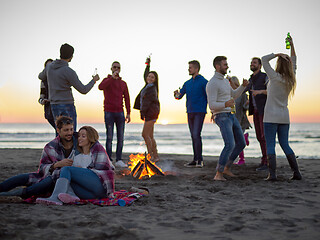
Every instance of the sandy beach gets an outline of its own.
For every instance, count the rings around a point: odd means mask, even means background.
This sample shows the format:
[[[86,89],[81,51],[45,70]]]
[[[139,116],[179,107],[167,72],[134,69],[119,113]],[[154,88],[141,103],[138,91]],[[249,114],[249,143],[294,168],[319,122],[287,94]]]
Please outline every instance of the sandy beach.
[[[213,180],[218,157],[204,156],[205,168],[185,168],[183,164],[192,160],[192,156],[184,155],[160,154],[162,160],[157,165],[170,174],[163,176],[155,176],[147,180],[139,180],[127,175],[122,171],[117,169],[116,190],[128,189],[132,186],[137,187],[147,187],[150,191],[149,196],[138,200],[130,206],[122,207],[102,207],[94,205],[80,205],[49,206],[34,204],[4,202],[0,203],[0,239],[156,239],[292,239],[320,239],[320,160],[312,160],[298,159],[303,179],[302,181],[288,181],[291,172],[286,159],[278,159],[278,182],[269,182],[263,181],[267,174],[254,171],[260,160],[252,158],[247,159],[246,166],[233,166],[233,172],[238,176],[234,178],[227,177],[227,182],[217,182]],[[0,181],[21,173],[37,171],[41,150],[27,149],[0,149]],[[129,154],[124,154],[124,159],[129,160]]]

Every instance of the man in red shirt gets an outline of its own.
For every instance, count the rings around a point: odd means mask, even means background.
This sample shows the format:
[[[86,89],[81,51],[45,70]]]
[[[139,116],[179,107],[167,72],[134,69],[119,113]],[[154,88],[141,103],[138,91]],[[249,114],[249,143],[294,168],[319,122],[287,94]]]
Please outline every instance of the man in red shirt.
[[[125,122],[129,123],[131,119],[130,118],[130,100],[129,93],[126,82],[122,80],[119,74],[121,67],[118,61],[113,62],[111,67],[112,75],[110,75],[101,82],[99,86],[99,90],[103,90],[104,94],[104,104],[105,122],[107,139],[106,142],[106,150],[109,157],[112,161],[112,145],[114,125],[115,123],[117,130],[117,138],[116,161],[115,166],[120,167],[128,167],[122,160],[122,154],[124,135]],[[123,104],[123,99],[124,97],[127,115],[124,117]]]

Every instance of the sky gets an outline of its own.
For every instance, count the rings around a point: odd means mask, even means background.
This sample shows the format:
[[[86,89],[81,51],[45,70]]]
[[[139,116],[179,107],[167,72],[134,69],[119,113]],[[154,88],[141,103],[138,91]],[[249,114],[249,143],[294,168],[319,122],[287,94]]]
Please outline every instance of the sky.
[[[190,77],[188,73],[188,62],[195,59],[201,63],[200,73],[209,81],[215,73],[212,63],[215,56],[222,55],[227,57],[231,74],[241,79],[251,77],[250,62],[252,57],[261,57],[270,53],[290,53],[285,48],[284,40],[288,31],[292,34],[297,54],[297,87],[295,95],[289,102],[289,109],[292,122],[320,122],[320,107],[318,99],[320,84],[320,64],[319,59],[320,47],[320,17],[319,13],[320,1],[316,0],[271,0],[267,1],[253,0],[231,1],[201,0],[163,0],[159,1],[147,0],[120,0],[116,1],[102,0],[79,1],[75,0],[58,0],[54,1],[40,0],[0,0],[0,118],[0,122],[46,122],[43,115],[43,108],[38,102],[40,87],[39,75],[47,58],[58,59],[61,44],[68,43],[75,48],[74,58],[69,66],[76,71],[81,82],[87,85],[96,67],[101,79],[88,94],[83,95],[73,89],[79,123],[99,123],[104,121],[103,106],[103,92],[97,89],[100,81],[109,74],[111,65],[114,60],[120,61],[122,67],[120,75],[127,83],[132,106],[136,96],[144,85],[143,75],[146,57],[152,52],[151,69],[159,73],[159,93],[161,108],[158,123],[183,123],[187,122],[185,103],[187,99],[175,100],[172,92],[182,86]],[[134,123],[141,123],[138,110],[132,110],[131,116]],[[211,114],[207,114],[206,122],[210,121]],[[270,63],[274,66],[275,60]]]

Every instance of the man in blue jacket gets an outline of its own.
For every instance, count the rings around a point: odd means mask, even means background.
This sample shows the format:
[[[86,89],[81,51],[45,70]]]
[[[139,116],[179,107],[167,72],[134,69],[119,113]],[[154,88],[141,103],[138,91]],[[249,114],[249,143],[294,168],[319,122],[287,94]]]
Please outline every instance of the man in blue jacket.
[[[193,149],[194,155],[193,161],[184,166],[191,167],[203,167],[202,144],[201,133],[206,113],[207,105],[206,85],[208,81],[201,75],[199,74],[200,68],[200,63],[195,60],[189,62],[189,73],[192,77],[191,79],[185,82],[183,86],[180,90],[180,93],[178,90],[174,91],[174,95],[177,100],[181,99],[186,93],[186,104],[188,119],[188,124],[192,140]]]

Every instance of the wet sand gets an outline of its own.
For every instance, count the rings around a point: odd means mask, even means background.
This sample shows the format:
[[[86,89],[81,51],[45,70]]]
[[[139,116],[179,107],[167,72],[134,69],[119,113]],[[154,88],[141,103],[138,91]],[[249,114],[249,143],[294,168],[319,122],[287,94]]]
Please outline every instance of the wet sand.
[[[116,190],[128,189],[132,186],[137,187],[147,187],[150,191],[150,195],[137,201],[133,205],[124,207],[103,207],[92,205],[80,205],[48,206],[33,204],[6,202],[0,202],[0,239],[156,239],[286,239],[320,239],[320,160],[310,160],[298,159],[303,179],[302,181],[287,181],[292,174],[286,159],[278,159],[278,182],[264,182],[267,172],[256,172],[255,169],[259,162],[257,158],[248,158],[245,166],[234,166],[232,170],[238,176],[234,178],[227,177],[227,182],[217,182],[213,180],[218,157],[204,156],[205,168],[187,168],[182,165],[192,160],[192,156],[186,155],[161,154],[161,161],[156,164],[171,174],[164,176],[155,176],[147,180],[140,180],[124,175],[124,171],[116,170]],[[35,171],[38,166],[41,150],[28,149],[0,149],[0,182],[12,176],[22,173]],[[124,159],[128,159],[129,154],[124,154]]]

